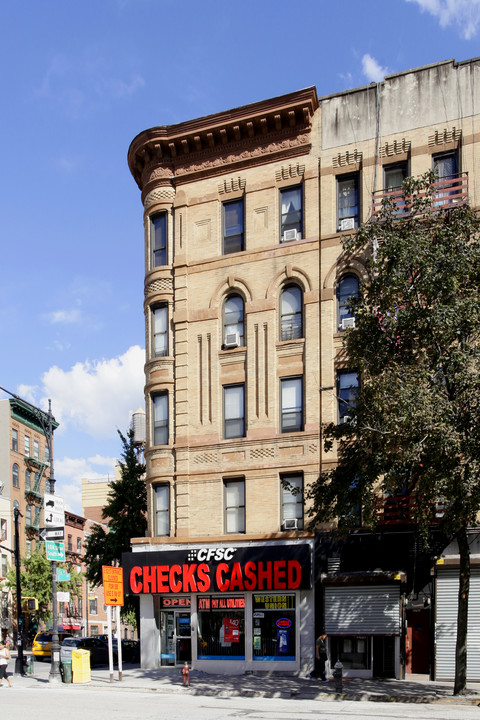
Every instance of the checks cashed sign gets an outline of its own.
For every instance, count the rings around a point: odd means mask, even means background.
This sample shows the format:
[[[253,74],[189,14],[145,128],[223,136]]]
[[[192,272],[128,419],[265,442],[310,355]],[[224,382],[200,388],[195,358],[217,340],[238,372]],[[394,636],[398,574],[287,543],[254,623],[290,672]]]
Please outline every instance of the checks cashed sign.
[[[312,584],[311,559],[311,546],[307,544],[294,545],[235,547],[207,547],[151,552],[125,553],[122,557],[122,565],[124,573],[124,585],[126,593],[136,595],[143,594],[198,593],[245,591],[291,591],[299,589],[310,589]]]

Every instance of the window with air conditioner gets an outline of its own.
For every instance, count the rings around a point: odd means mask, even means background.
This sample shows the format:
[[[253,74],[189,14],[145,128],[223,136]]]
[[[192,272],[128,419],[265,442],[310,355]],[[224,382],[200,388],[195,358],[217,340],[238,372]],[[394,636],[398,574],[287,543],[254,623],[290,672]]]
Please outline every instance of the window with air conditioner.
[[[338,409],[338,423],[341,424],[346,422],[350,422],[351,416],[351,411],[355,408],[357,400],[357,393],[359,385],[358,376],[357,372],[342,371],[337,372],[337,387]]]
[[[282,499],[281,510],[282,514],[281,519],[281,525],[283,531],[303,529],[304,525],[303,516],[304,518],[303,507],[303,477],[301,473],[294,475],[281,475],[281,501]]]
[[[223,345],[225,349],[229,349],[244,346],[244,303],[243,298],[236,294],[232,294],[227,297],[224,303],[223,310]]]
[[[342,331],[355,327],[355,319],[350,306],[350,299],[358,297],[359,290],[359,280],[357,276],[353,274],[347,274],[341,277],[337,285],[337,305],[338,329]]]
[[[289,285],[283,289],[280,299],[280,341],[297,339],[303,337],[303,294],[300,288],[295,285]]]
[[[303,190],[301,185],[280,190],[280,207],[281,211],[280,234],[280,242],[286,242],[293,241],[301,238],[303,230]]]
[[[223,254],[227,254],[244,251],[244,199],[239,199],[229,202],[223,203],[223,249],[222,247]]]
[[[355,173],[349,175],[337,177],[337,230],[341,231],[352,230],[359,226],[360,209],[359,204],[359,174]]]

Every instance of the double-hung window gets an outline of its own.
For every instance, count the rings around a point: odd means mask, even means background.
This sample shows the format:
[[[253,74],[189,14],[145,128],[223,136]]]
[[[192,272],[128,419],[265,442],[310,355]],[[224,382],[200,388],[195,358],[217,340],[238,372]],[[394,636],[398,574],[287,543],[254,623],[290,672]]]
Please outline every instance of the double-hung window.
[[[303,431],[303,377],[293,377],[283,378],[280,380],[281,412],[280,424],[282,433]]]
[[[167,264],[167,212],[162,212],[151,217],[150,224],[150,235],[152,254],[152,267],[163,266]]]
[[[24,455],[28,457],[30,456],[30,437],[27,435],[25,435],[24,438]]]
[[[34,451],[33,456],[35,459],[39,459],[39,441],[35,439],[34,438],[33,445]]]
[[[244,202],[242,198],[234,201],[227,202],[223,204],[223,254],[228,254],[238,252],[244,250]]]
[[[281,477],[282,509],[282,515],[281,522],[283,530],[290,530],[303,529],[303,476],[300,474],[296,475],[285,475]]]
[[[18,464],[14,463],[12,469],[12,484],[14,488],[19,488],[19,468]]]
[[[16,429],[12,429],[12,450],[14,451],[18,451],[18,432]]]
[[[244,437],[245,433],[245,405],[244,400],[245,388],[244,383],[240,384],[224,386],[223,391],[224,417],[224,438],[227,439],[240,437]]]
[[[338,422],[343,423],[349,421],[352,409],[355,408],[357,396],[358,384],[358,375],[356,372],[340,371],[337,375],[338,418]]]
[[[280,241],[285,242],[295,240],[302,237],[303,227],[303,197],[302,186],[297,186],[280,190],[281,221],[280,234]]]
[[[350,308],[350,299],[358,296],[359,288],[359,280],[357,276],[352,274],[346,274],[339,281],[337,287],[338,317],[338,330],[345,330],[355,326],[355,320]]]
[[[303,337],[303,298],[301,289],[295,285],[289,285],[282,291],[280,301],[281,310],[280,327],[280,338],[282,341],[296,339]]]
[[[154,357],[164,356],[168,355],[168,305],[166,303],[156,306],[152,310],[152,351]]]
[[[242,347],[244,344],[244,300],[238,295],[231,295],[225,300],[224,307],[224,332],[223,343],[226,348],[237,347]]]
[[[224,499],[225,529],[226,533],[245,533],[245,481],[241,479],[239,480],[232,480],[224,481]]]
[[[340,231],[353,229],[358,227],[360,214],[359,193],[359,177],[358,173],[337,177],[337,210],[338,230]]]
[[[166,392],[153,395],[153,445],[164,445],[168,444],[169,436],[169,430],[168,426],[169,422],[168,403],[168,393]]]
[[[155,499],[154,497],[155,515],[155,536],[168,536],[170,533],[170,486],[166,484],[154,486]]]

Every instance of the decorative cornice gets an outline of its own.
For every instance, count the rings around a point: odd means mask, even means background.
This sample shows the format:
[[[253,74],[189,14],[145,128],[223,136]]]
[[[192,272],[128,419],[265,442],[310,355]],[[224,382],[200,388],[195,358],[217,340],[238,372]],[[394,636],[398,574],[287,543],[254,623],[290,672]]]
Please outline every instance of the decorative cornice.
[[[319,104],[315,88],[311,87],[301,91],[172,126],[163,126],[152,128],[141,133],[132,141],[128,155],[129,169],[145,197],[155,186],[189,181],[195,178],[222,172],[225,166],[232,170],[251,164],[292,157],[308,151],[312,117]]]

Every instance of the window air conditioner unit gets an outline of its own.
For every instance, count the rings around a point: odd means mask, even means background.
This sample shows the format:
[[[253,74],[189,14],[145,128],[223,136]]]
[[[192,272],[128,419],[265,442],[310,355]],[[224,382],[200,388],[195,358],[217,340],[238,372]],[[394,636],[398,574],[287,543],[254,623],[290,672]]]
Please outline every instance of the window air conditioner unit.
[[[355,220],[352,216],[352,218],[344,218],[340,221],[339,225],[339,229],[340,231],[347,230],[351,230],[355,228]]]
[[[283,529],[286,530],[294,530],[298,529],[298,520],[297,518],[293,518],[291,519],[284,519],[283,524]]]
[[[227,333],[225,337],[224,347],[229,348],[239,347],[240,345],[240,336],[238,332],[234,332],[232,333]]]
[[[283,232],[283,241],[291,241],[296,240],[298,235],[298,231],[295,229],[290,229]]]
[[[351,422],[351,419],[349,415],[345,415],[339,419],[339,424],[342,424]]]
[[[351,328],[355,328],[355,317],[346,317],[341,320],[340,326],[342,330],[351,329]]]

